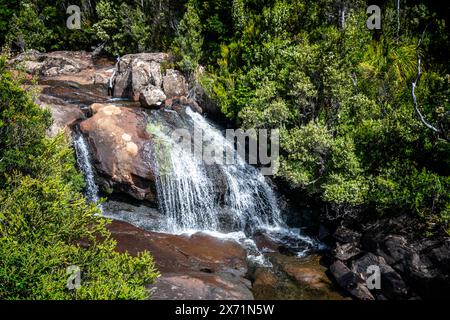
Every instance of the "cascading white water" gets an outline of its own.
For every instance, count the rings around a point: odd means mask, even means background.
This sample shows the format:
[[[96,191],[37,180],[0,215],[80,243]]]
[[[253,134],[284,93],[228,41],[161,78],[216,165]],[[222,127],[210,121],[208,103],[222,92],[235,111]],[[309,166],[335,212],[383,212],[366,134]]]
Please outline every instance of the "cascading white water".
[[[98,192],[99,192],[97,184],[95,183],[95,179],[94,170],[91,163],[91,159],[88,147],[84,138],[82,134],[76,134],[73,140],[73,144],[76,152],[77,162],[80,169],[83,173],[85,178],[86,185],[85,190],[86,197],[89,202],[98,203],[99,201]]]
[[[300,256],[307,254],[312,250],[323,248],[320,243],[306,236],[298,229],[290,229],[283,222],[275,193],[259,170],[245,162],[236,151],[232,142],[227,140],[222,133],[199,114],[188,108],[179,113],[172,110],[163,109],[154,111],[150,114],[148,130],[153,137],[153,148],[149,155],[156,178],[157,195],[160,210],[166,217],[166,224],[160,231],[172,233],[194,233],[199,231],[208,233],[212,235],[236,240],[246,248],[249,259],[259,264],[267,265],[269,263],[250,237],[254,232],[261,231],[269,238]],[[199,143],[206,148],[213,146],[214,150],[207,161],[194,152]],[[181,128],[187,131],[190,149],[186,147],[183,135],[173,135],[173,131]],[[202,133],[201,142],[194,138],[194,148],[190,144],[196,131]],[[227,154],[232,154],[233,160],[231,164],[224,161]]]
[[[182,148],[163,130],[155,129],[153,132],[159,139],[155,147],[159,149],[156,158],[157,180],[157,191],[160,208],[167,216],[167,227],[168,231],[175,232],[182,230],[215,230],[218,224],[218,216],[214,202],[214,187],[202,167],[197,165],[196,161],[192,155]]]
[[[180,145],[180,141],[175,141],[171,134],[174,126],[160,112],[170,113],[170,111],[159,111],[152,114],[152,123],[150,131],[155,138],[155,151],[154,159],[156,164],[157,178],[157,190],[160,207],[167,217],[167,231],[172,232],[195,230],[224,231],[224,225],[221,220],[225,220],[227,231],[243,231],[249,228],[254,229],[265,227],[275,227],[281,224],[280,213],[274,193],[259,171],[246,163],[243,159],[238,156],[232,144],[214,127],[203,117],[186,107],[186,117],[183,121],[184,127],[201,131],[204,137],[200,143],[221,147],[223,151],[231,152],[235,160],[234,164],[224,164],[220,159],[224,154],[216,154],[217,160],[212,165],[206,164]],[[179,116],[172,112],[171,116],[175,118]]]
[[[272,188],[268,184],[263,175],[255,168],[244,161],[236,152],[232,143],[225,138],[221,132],[210,124],[204,117],[187,107],[186,113],[192,121],[195,128],[202,130],[204,140],[209,144],[222,147],[224,152],[229,152],[233,154],[234,164],[222,164],[223,154],[216,154],[216,162],[226,178],[227,191],[225,195],[224,206],[228,208],[236,229],[242,230],[249,224],[256,228],[261,227],[278,226],[281,222],[280,213],[275,195]]]

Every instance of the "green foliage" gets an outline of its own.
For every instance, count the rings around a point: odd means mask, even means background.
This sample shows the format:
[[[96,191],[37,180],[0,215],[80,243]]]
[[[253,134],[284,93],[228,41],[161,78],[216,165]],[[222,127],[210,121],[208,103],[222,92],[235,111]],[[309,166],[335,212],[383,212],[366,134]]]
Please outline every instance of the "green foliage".
[[[450,135],[450,85],[448,51],[450,47],[449,24],[445,5],[432,2],[403,4],[400,13],[400,29],[397,24],[397,13],[394,1],[382,1],[383,30],[373,31],[366,29],[367,1],[305,0],[192,0],[94,1],[79,1],[84,13],[82,30],[70,31],[65,27],[67,1],[22,0],[17,3],[3,0],[0,7],[0,31],[7,30],[5,41],[15,48],[49,50],[71,48],[89,48],[104,43],[106,52],[116,55],[134,52],[164,50],[170,47],[178,58],[178,67],[193,76],[199,64],[207,64],[207,69],[198,80],[227,117],[237,126],[248,128],[281,128],[282,152],[280,177],[296,188],[302,188],[335,210],[356,213],[377,212],[381,215],[406,211],[419,217],[435,230],[448,229],[448,199],[442,195],[449,192],[447,180],[450,170],[450,146],[440,138]],[[44,132],[50,117],[39,110],[21,109],[18,104],[11,107],[2,106],[0,170],[5,173],[15,169],[31,174],[44,147],[33,134],[32,127],[39,132]],[[420,109],[425,119],[441,130],[439,135],[428,129],[417,119],[411,100],[411,84],[417,73],[416,44],[426,28],[419,52],[422,59],[422,77],[416,89]],[[3,75],[2,97],[11,95],[25,106],[29,105],[13,87],[4,85],[12,80]],[[419,195],[433,194],[435,201]]]
[[[0,45],[2,45],[3,44],[5,40],[5,36],[9,30],[9,22],[13,16],[16,11],[17,13],[18,9],[18,5],[17,1],[13,0],[0,0]]]
[[[120,55],[126,52],[127,46],[125,37],[126,37],[125,33],[119,31],[124,27],[121,23],[121,18],[119,12],[119,10],[115,7],[113,2],[103,0],[97,3],[96,9],[99,19],[97,23],[93,25],[93,27],[96,37],[102,42],[107,44],[106,50],[110,52],[114,55]]]
[[[156,0],[128,1],[130,0],[100,1],[80,0],[76,1],[62,0],[51,1],[41,0],[25,0],[15,1],[1,0],[0,5],[0,48],[5,44],[15,50],[22,50],[34,49],[42,51],[59,50],[89,50],[104,45],[105,52],[111,55],[148,51],[160,51],[167,50],[175,35],[175,23],[180,20],[184,13],[183,9],[186,1]],[[69,16],[66,11],[70,5],[78,5],[81,10],[81,29],[72,30],[67,28],[66,23]]]
[[[28,171],[32,172],[35,169],[29,165],[35,163],[32,161],[42,155],[42,142],[46,129],[51,123],[51,117],[49,112],[41,109],[35,105],[22,89],[15,84],[11,74],[5,71],[5,59],[0,58],[0,174],[14,170]]]
[[[52,139],[46,137],[46,131],[50,123],[50,115],[32,102],[24,90],[19,87],[10,73],[5,70],[5,59],[0,59],[0,255],[0,299],[147,299],[149,294],[145,286],[153,281],[157,275],[152,259],[148,253],[135,257],[115,252],[115,244],[106,228],[107,221],[98,216],[99,210],[92,204],[88,204],[80,192],[84,184],[82,177],[75,168],[75,160],[73,152],[62,134]],[[69,275],[65,272],[72,264],[81,268],[81,289],[69,291],[66,287]]]
[[[310,122],[306,125],[293,129],[288,132],[281,132],[281,148],[285,150],[287,155],[281,159],[281,174],[289,179],[293,183],[302,186],[312,185],[323,176],[326,168],[325,166],[330,154],[333,141],[333,137],[324,125],[319,123]]]
[[[198,65],[202,55],[202,48],[203,42],[202,31],[202,27],[198,13],[193,1],[190,1],[187,5],[186,12],[178,27],[177,34],[173,44],[173,50],[175,55],[179,56],[180,61],[177,63],[180,69],[187,73],[191,73],[195,71]]]
[[[200,0],[196,2],[202,24],[204,62],[210,66],[202,77],[201,82],[206,91],[222,110],[236,125],[246,128],[279,128],[281,136],[281,166],[278,175],[294,188],[301,189],[313,197],[318,198],[338,217],[353,216],[373,212],[380,214],[410,213],[423,220],[433,232],[448,230],[450,221],[448,213],[450,188],[448,184],[450,144],[442,141],[418,120],[413,108],[410,87],[417,71],[416,45],[427,23],[432,25],[427,30],[420,49],[422,60],[422,77],[416,92],[424,117],[444,132],[448,132],[450,121],[448,61],[441,53],[449,48],[445,26],[449,22],[444,20],[438,5],[424,4],[403,4],[401,14],[401,29],[397,30],[396,10],[394,2],[385,2],[383,8],[383,30],[375,32],[366,29],[366,2],[362,1],[312,1],[307,0],[287,1],[256,1],[248,0],[232,1],[230,6],[219,0]],[[342,6],[347,10],[343,24],[341,13]],[[443,48],[439,48],[438,41],[442,41]]]
[[[437,225],[447,225],[450,217],[449,204],[450,199],[449,186],[450,182],[449,177],[442,177],[424,168],[419,171],[414,164],[409,162],[401,163],[395,162],[382,171],[378,177],[374,180],[371,196],[373,202],[375,202],[377,210],[381,212],[389,212],[393,207],[404,212],[414,212],[424,219],[429,225],[429,229],[435,229]],[[446,230],[450,233],[450,228]]]
[[[44,22],[40,17],[37,7],[33,2],[23,1],[20,6],[20,11],[14,14],[10,22],[11,29],[7,36],[7,42],[13,44],[18,47],[23,51],[28,49],[45,50],[52,38],[51,30],[46,28]]]

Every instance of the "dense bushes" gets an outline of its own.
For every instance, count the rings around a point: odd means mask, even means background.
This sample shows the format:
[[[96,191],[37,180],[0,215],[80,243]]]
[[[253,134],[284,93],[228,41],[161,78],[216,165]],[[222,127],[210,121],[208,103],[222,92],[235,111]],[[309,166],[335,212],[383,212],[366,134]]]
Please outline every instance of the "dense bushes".
[[[450,134],[448,125],[450,118],[448,57],[441,54],[449,49],[448,30],[444,7],[434,4],[412,3],[402,4],[401,11],[397,13],[394,1],[382,1],[382,31],[371,31],[366,28],[366,1],[310,1],[196,0],[204,41],[201,62],[209,66],[208,71],[201,80],[206,90],[215,100],[225,114],[239,126],[250,128],[281,128],[281,166],[278,176],[293,187],[305,190],[310,196],[323,200],[329,216],[366,218],[369,212],[380,216],[407,213],[420,217],[430,232],[450,232],[449,221],[450,190],[448,181],[450,144],[444,141]],[[426,120],[441,129],[439,134],[427,129],[417,117],[412,104],[411,84],[417,73],[416,46],[426,26],[427,28],[419,52],[423,60],[421,80],[416,90],[420,106]],[[400,14],[401,29],[397,24],[397,14]],[[435,46],[441,40],[441,49]]]
[[[35,105],[24,90],[20,88],[10,73],[5,70],[4,59],[0,61],[0,299],[145,299],[148,295],[144,285],[152,282],[157,276],[151,256],[147,253],[135,258],[125,254],[120,254],[114,251],[115,245],[105,227],[107,222],[98,216],[98,209],[93,205],[88,205],[81,193],[83,182],[82,176],[76,171],[73,152],[68,146],[63,134],[51,139],[46,137],[46,131],[51,121],[49,113]],[[68,277],[66,268],[73,265],[81,269],[81,288],[77,290],[68,290],[66,286]]]
[[[7,30],[6,43],[14,48],[50,50],[61,49],[89,49],[102,45],[107,53],[116,55],[133,52],[171,49],[179,59],[178,67],[192,75],[199,64],[207,65],[207,70],[199,80],[224,113],[238,126],[246,128],[281,128],[282,157],[279,177],[295,188],[303,189],[340,215],[364,216],[368,211],[383,215],[397,213],[410,213],[422,218],[432,232],[448,230],[449,216],[448,209],[450,146],[443,140],[450,137],[449,70],[448,51],[450,47],[448,6],[432,2],[410,1],[397,10],[394,1],[379,1],[382,11],[382,29],[373,31],[366,29],[367,1],[305,0],[222,0],[137,1],[116,0],[78,1],[83,13],[81,30],[70,30],[65,27],[67,1],[24,0],[19,3],[3,0],[0,16],[12,22],[0,24],[0,30]],[[420,109],[425,119],[439,129],[437,133],[427,129],[418,118],[412,104],[411,84],[417,73],[417,51],[421,56],[423,74],[416,90]],[[5,167],[10,160],[20,166],[21,147],[4,155],[0,166]],[[424,29],[424,36],[420,48],[416,48]]]
[[[163,51],[168,49],[176,32],[176,28],[184,13],[184,0],[175,1],[165,0],[144,0],[140,1],[126,0],[79,0],[75,1],[61,0],[54,1],[38,0],[24,0],[18,1],[0,0],[1,5],[0,14],[0,31],[6,35],[6,40],[0,35],[0,46],[5,44],[15,50],[35,49],[44,51],[57,50],[91,50],[95,48],[103,48],[105,53],[116,55],[146,51]],[[70,15],[65,12],[70,5],[78,5],[81,10],[81,29],[69,30],[66,25],[66,21]]]

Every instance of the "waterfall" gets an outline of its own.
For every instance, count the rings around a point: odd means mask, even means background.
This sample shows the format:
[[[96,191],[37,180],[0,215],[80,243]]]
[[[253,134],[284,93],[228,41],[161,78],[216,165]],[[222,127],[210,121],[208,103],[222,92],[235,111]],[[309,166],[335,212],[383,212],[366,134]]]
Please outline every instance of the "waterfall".
[[[253,230],[265,227],[276,227],[282,224],[275,194],[260,172],[255,168],[247,164],[236,152],[233,145],[223,136],[221,132],[208,122],[205,118],[187,107],[182,117],[172,111],[164,110],[156,111],[151,114],[151,123],[149,130],[155,141],[153,158],[155,165],[158,200],[161,210],[167,217],[167,232],[177,232],[191,230],[225,231],[240,231]],[[224,164],[219,159],[221,154],[216,155],[217,159],[212,165],[198,159],[171,136],[173,129],[182,127],[192,132],[200,129],[203,135],[201,143],[205,145],[219,146],[224,150],[231,151],[235,160],[233,164]]]
[[[175,232],[192,229],[201,230],[216,230],[218,223],[218,215],[214,197],[215,190],[213,184],[202,167],[198,165],[194,157],[179,146],[177,142],[172,140],[168,134],[163,132],[154,131],[161,140],[157,143],[158,153],[156,162],[157,178],[156,182],[158,199],[161,211],[167,215],[167,227],[168,231]]]
[[[91,159],[88,147],[86,142],[82,134],[76,134],[73,140],[73,144],[76,152],[77,162],[80,169],[84,175],[86,184],[85,191],[86,196],[89,202],[95,203],[99,203],[98,191],[98,187],[95,180],[94,170],[91,163]]]
[[[234,145],[224,137],[220,131],[207,122],[204,117],[188,108],[185,111],[192,121],[195,128],[202,130],[204,140],[209,144],[223,147],[223,150],[231,152],[236,163],[230,164],[219,164],[223,154],[217,155],[217,162],[221,172],[225,175],[227,188],[224,204],[229,210],[236,228],[241,230],[245,228],[247,223],[257,227],[266,227],[281,224],[280,213],[275,195],[272,188],[268,184],[263,175],[255,168],[244,161],[237,153],[234,149]]]

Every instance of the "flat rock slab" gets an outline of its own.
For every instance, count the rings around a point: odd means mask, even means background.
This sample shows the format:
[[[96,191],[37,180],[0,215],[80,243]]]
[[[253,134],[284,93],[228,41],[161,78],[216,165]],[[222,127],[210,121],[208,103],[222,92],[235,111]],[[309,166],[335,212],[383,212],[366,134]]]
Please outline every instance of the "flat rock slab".
[[[242,300],[253,300],[253,295],[249,288],[250,282],[243,282],[243,279],[228,273],[211,274],[199,272],[191,272],[186,274],[164,274],[157,280],[155,284],[149,287],[152,293],[152,300]]]
[[[254,299],[250,289],[250,282],[244,277],[247,272],[246,252],[237,242],[215,238],[205,234],[199,233],[192,235],[175,235],[144,231],[124,222],[114,221],[108,227],[113,237],[117,242],[117,250],[135,255],[145,250],[151,253],[161,276],[154,284],[148,287],[152,292],[152,299]]]

